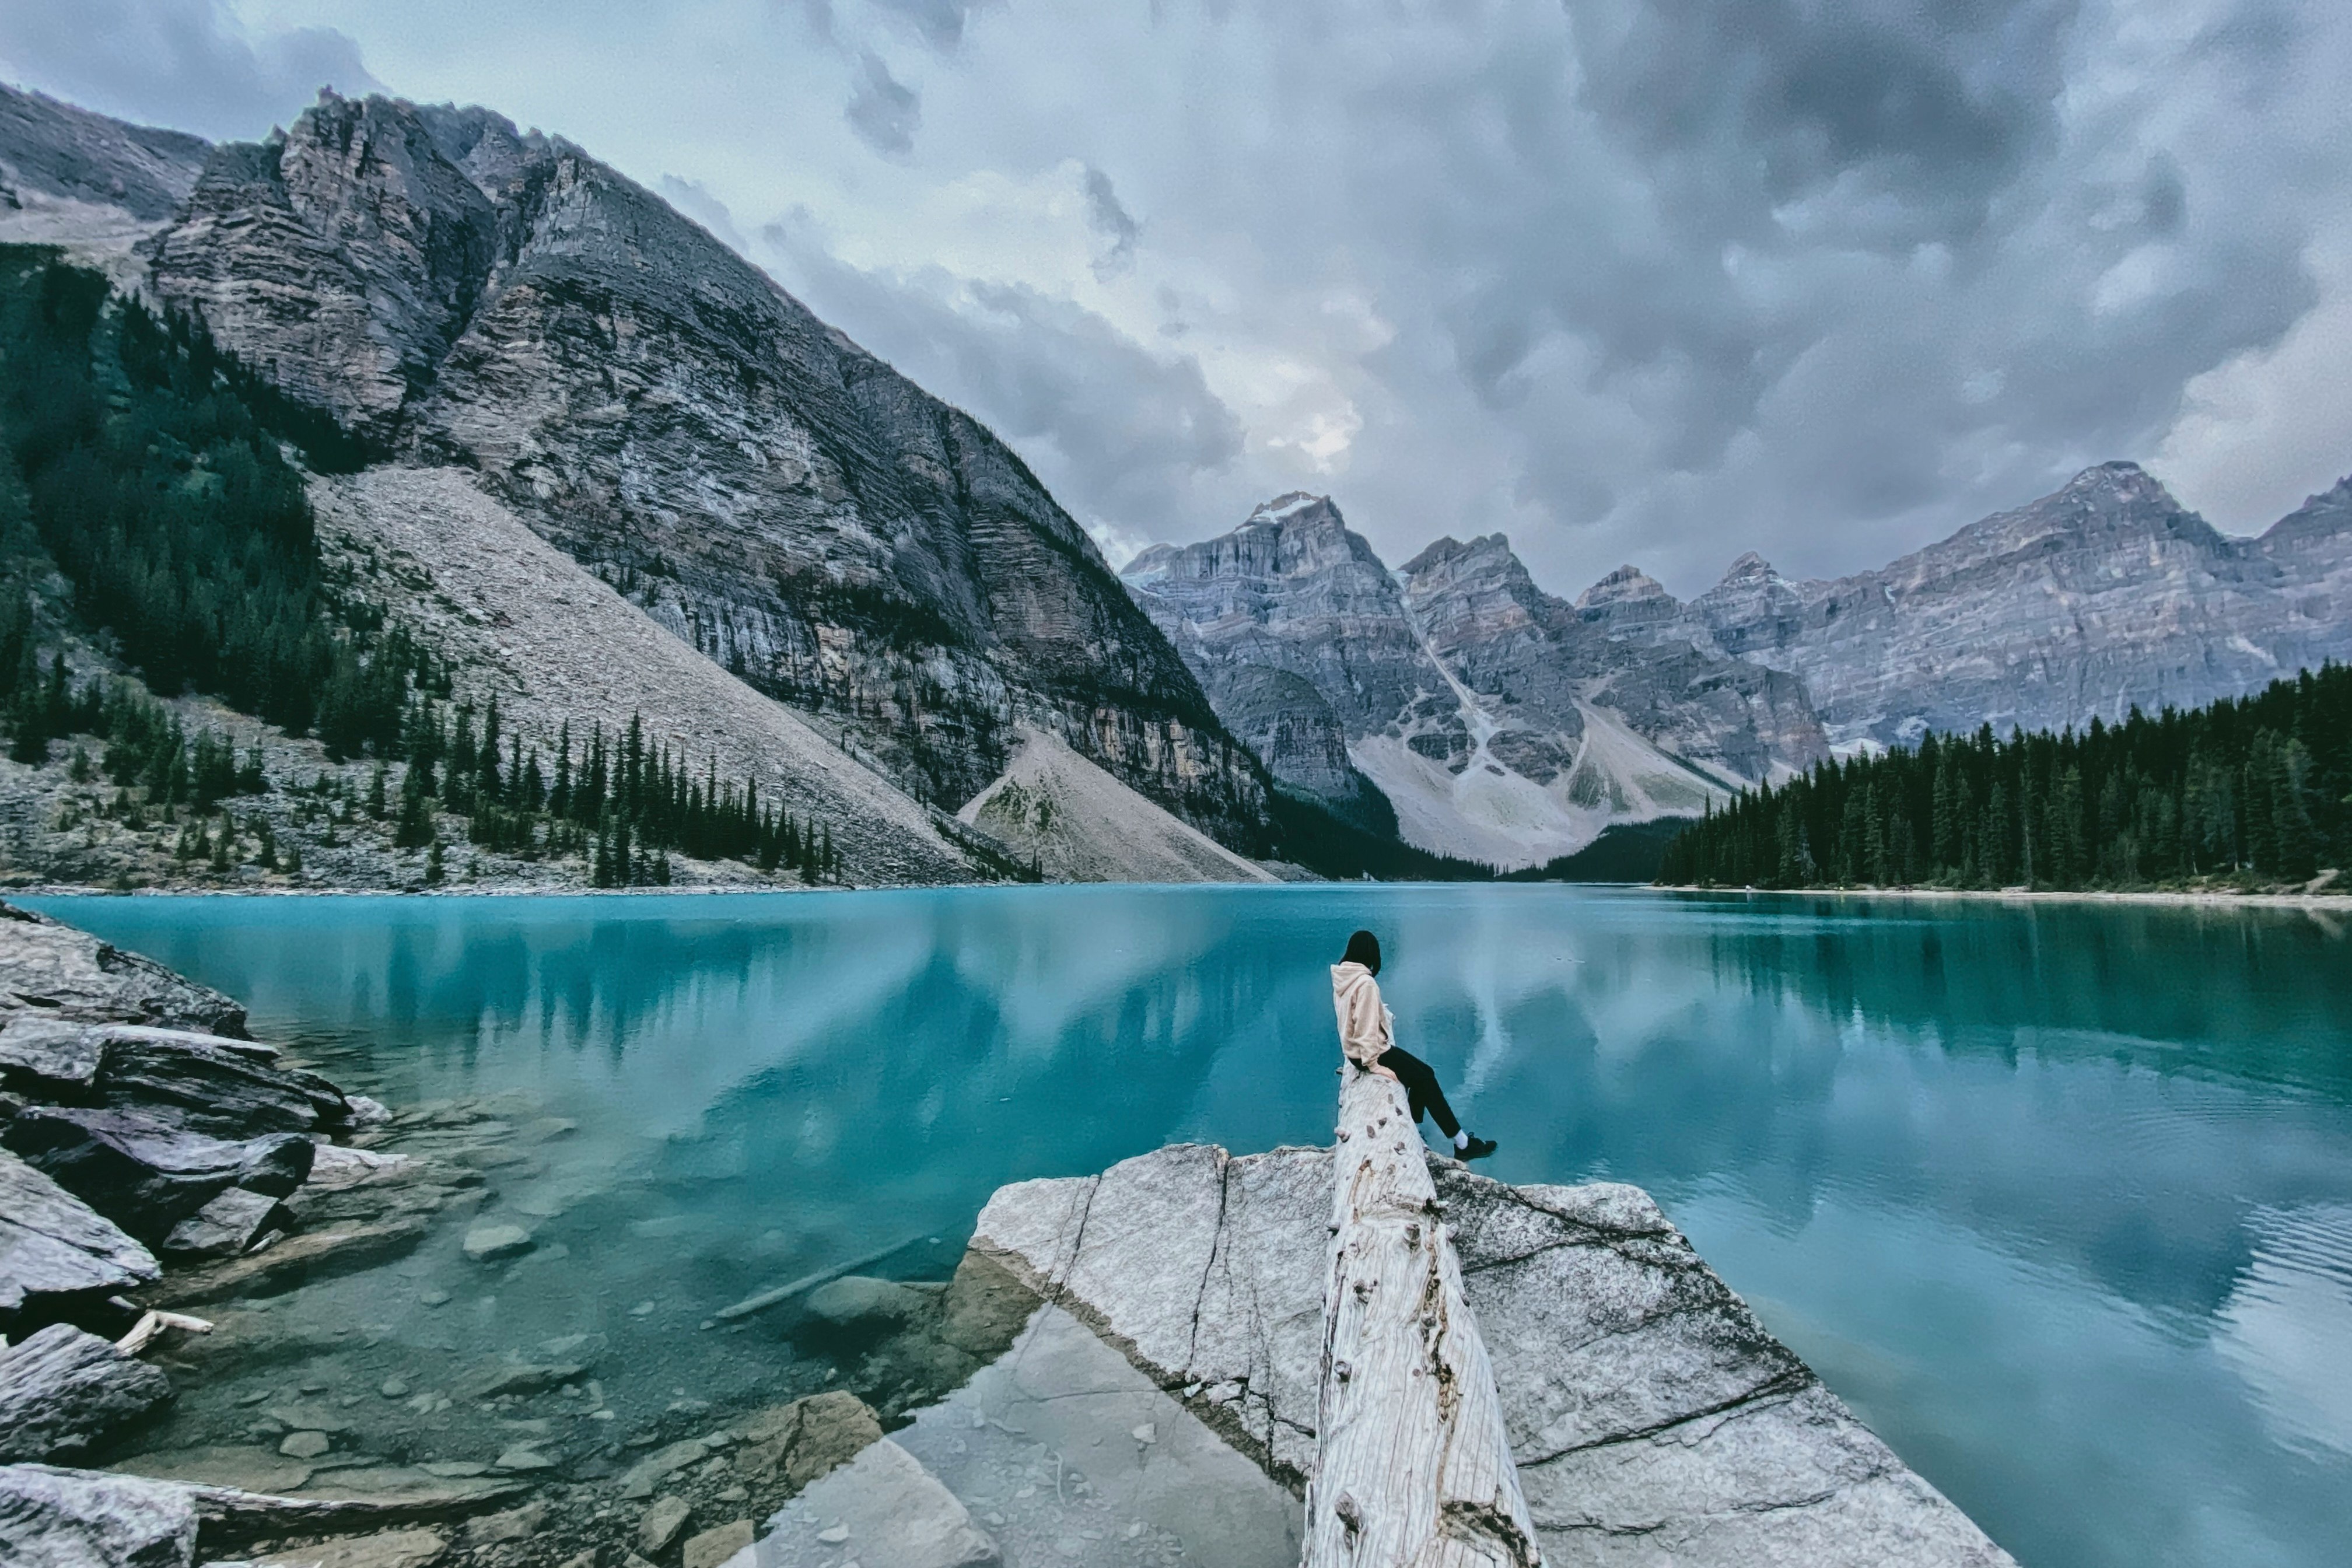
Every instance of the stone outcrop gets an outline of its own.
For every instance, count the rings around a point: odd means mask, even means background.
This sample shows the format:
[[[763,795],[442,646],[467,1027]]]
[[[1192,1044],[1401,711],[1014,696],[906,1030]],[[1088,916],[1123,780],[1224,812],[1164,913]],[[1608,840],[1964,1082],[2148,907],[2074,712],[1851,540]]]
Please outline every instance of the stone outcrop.
[[[245,1009],[230,998],[188,981],[148,959],[125,952],[92,935],[28,910],[0,904],[0,1071],[13,1059],[7,1041],[33,1037],[16,1032],[29,1023],[45,1020],[152,1025],[234,1037],[245,1035]]]
[[[233,1189],[268,1195],[265,1204],[291,1193],[310,1173],[317,1146],[308,1138],[283,1132],[235,1141],[212,1137],[157,1111],[34,1106],[16,1116],[0,1133],[0,1142],[109,1218],[154,1242]]]
[[[1695,814],[1740,783],[1778,776],[1822,754],[1822,738],[1799,680],[1727,658],[1696,623],[1625,636],[1607,603],[1575,608],[1539,591],[1501,536],[1439,542],[1392,574],[1327,498],[1293,493],[1262,506],[1237,530],[1195,545],[1153,547],[1125,568],[1127,586],[1194,668],[1228,726],[1255,748],[1276,780],[1375,832],[1393,833],[1420,847],[1517,868],[1582,848],[1611,822]]]
[[[2341,483],[2252,541],[2221,535],[2137,465],[2117,461],[2085,469],[2052,496],[1983,520],[1879,570],[1826,581],[1788,582],[1753,553],[1740,558],[1720,584],[1688,606],[1730,654],[1801,677],[1837,742],[1896,743],[1933,731],[2082,727],[2095,716],[2116,722],[2136,705],[2149,712],[2239,695],[2329,658],[2352,658],[2352,489]]]
[[[40,1172],[0,1150],[0,1322],[10,1321],[30,1305],[43,1317],[63,1303],[102,1299],[115,1291],[155,1279],[160,1271],[156,1259],[143,1246]]]
[[[1079,752],[1215,835],[1247,841],[1260,822],[1259,784],[1182,663],[1127,597],[1087,536],[995,436],[857,348],[710,236],[574,145],[517,129],[488,111],[328,95],[268,142],[218,146],[177,217],[152,243],[152,289],[203,318],[219,341],[291,394],[331,411],[397,463],[461,464],[528,524],[617,587],[686,643],[756,687],[853,731],[890,775],[937,805],[960,805],[1001,771],[1015,719],[1057,731]]]
[[[1551,1564],[1714,1563],[2007,1565],[2011,1559],[1866,1429],[1704,1264],[1644,1193],[1621,1185],[1509,1187],[1441,1160],[1432,1173],[1502,1396],[1506,1426],[1546,1559]],[[1097,1177],[1025,1182],[999,1190],[982,1215],[972,1245],[1021,1274],[1050,1301],[1088,1321],[1148,1374],[1279,1475],[1299,1480],[1314,1464],[1316,1386],[1332,1172],[1328,1151],[1289,1149],[1237,1160],[1214,1148],[1179,1145],[1125,1162]]]
[[[125,1476],[26,1464],[0,1466],[0,1560],[23,1568],[187,1568],[194,1559],[200,1521],[196,1508],[186,1489],[168,1483]]]
[[[113,1343],[67,1323],[54,1323],[0,1352],[0,1463],[69,1459],[98,1446],[173,1397],[173,1386],[164,1373],[118,1350]]]

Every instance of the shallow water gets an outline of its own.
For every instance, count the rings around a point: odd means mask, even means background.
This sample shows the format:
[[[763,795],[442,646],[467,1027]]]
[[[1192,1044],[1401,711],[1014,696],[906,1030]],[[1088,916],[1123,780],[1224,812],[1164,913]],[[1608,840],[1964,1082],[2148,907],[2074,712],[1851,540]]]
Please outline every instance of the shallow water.
[[[2126,906],[1688,897],[1559,888],[1328,887],[1249,889],[1048,889],[730,897],[45,900],[47,909],[248,1001],[255,1029],[395,1107],[503,1094],[518,1157],[488,1171],[489,1206],[533,1227],[540,1248],[511,1266],[466,1263],[449,1232],[398,1264],[299,1292],[275,1308],[360,1323],[355,1343],[310,1352],[353,1386],[574,1333],[605,1335],[599,1389],[619,1434],[651,1428],[676,1402],[781,1396],[878,1375],[872,1365],[767,1317],[736,1333],[698,1324],[760,1287],[903,1242],[873,1273],[944,1279],[989,1192],[1012,1179],[1086,1173],[1171,1140],[1205,1139],[1242,1152],[1328,1137],[1335,1060],[1326,965],[1356,923],[1381,931],[1402,1042],[1436,1064],[1472,1127],[1502,1141],[1490,1173],[1511,1181],[1630,1180],[1648,1187],[1726,1279],[1903,1455],[2027,1564],[2339,1564],[2352,1558],[2352,948],[2340,916]],[[192,1394],[184,1423],[213,1419],[258,1375]],[[532,1143],[549,1116],[577,1128]]]

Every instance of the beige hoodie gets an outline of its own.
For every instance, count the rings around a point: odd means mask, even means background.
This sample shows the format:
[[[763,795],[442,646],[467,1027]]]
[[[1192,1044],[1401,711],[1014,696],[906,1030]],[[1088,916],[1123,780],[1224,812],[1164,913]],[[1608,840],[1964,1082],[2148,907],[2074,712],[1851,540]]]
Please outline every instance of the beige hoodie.
[[[1350,961],[1331,966],[1335,1007],[1341,1047],[1347,1059],[1360,1069],[1369,1069],[1393,1043],[1393,1016],[1381,1000],[1376,979],[1364,965]]]

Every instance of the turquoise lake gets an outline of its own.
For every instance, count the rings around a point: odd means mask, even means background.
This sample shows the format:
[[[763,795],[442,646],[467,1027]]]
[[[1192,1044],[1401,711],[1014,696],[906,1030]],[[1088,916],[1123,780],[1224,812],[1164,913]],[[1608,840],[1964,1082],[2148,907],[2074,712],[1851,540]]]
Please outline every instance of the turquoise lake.
[[[1328,1139],[1337,1054],[1326,966],[1359,923],[1382,935],[1401,1042],[1436,1065],[1470,1127],[1502,1142],[1486,1171],[1508,1181],[1623,1180],[1645,1185],[1732,1286],[1903,1456],[2028,1565],[2346,1564],[2352,1549],[2352,913],[1694,895],[1535,887],[1348,886],[1267,889],[1038,889],[732,896],[372,899],[130,898],[26,900],[247,1000],[255,1031],[395,1108],[498,1094],[578,1127],[536,1165],[542,1237],[562,1240],[562,1260],[436,1321],[490,1343],[535,1313],[550,1332],[644,1331],[646,1401],[718,1374],[658,1360],[651,1347],[762,1285],[906,1241],[882,1271],[942,1279],[990,1192],[1009,1180],[1089,1172],[1171,1140],[1214,1141],[1240,1152]]]

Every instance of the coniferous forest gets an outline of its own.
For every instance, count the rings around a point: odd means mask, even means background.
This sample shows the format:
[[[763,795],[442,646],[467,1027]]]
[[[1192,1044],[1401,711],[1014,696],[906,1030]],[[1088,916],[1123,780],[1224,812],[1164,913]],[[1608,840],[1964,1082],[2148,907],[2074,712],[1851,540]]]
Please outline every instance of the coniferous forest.
[[[39,247],[0,247],[0,722],[16,762],[45,763],[64,746],[76,784],[113,786],[96,813],[142,832],[176,827],[172,855],[226,873],[240,864],[299,872],[301,858],[255,812],[239,824],[232,802],[277,791],[292,803],[291,817],[331,847],[340,829],[387,824],[394,848],[426,852],[425,881],[442,881],[445,837],[520,859],[578,857],[596,887],[667,883],[670,852],[796,872],[811,882],[840,873],[829,824],[794,816],[743,784],[647,741],[638,718],[613,735],[559,733],[543,748],[504,728],[495,698],[480,711],[454,697],[451,675],[371,605],[337,595],[325,580],[301,476],[282,447],[325,472],[353,468],[368,456],[326,416],[287,400],[215,349],[198,326],[111,294],[106,280]],[[189,730],[161,699],[194,692],[319,743],[331,763],[376,762],[365,788],[318,768],[310,779],[268,777],[257,749],[240,755],[221,733]],[[136,677],[73,673],[63,643],[105,646]],[[53,604],[42,589],[61,577],[68,593]]]
[[[1926,737],[1917,747],[1821,764],[1782,786],[1750,791],[1683,832],[1668,845],[1659,879],[1664,884],[1767,888],[1931,886],[1961,889],[2124,889],[2202,886],[2254,889],[2306,884],[2324,871],[2352,865],[2352,667],[2334,664],[2273,683],[2263,692],[2188,711],[2138,712],[2112,727],[2095,720],[2082,732]]]

